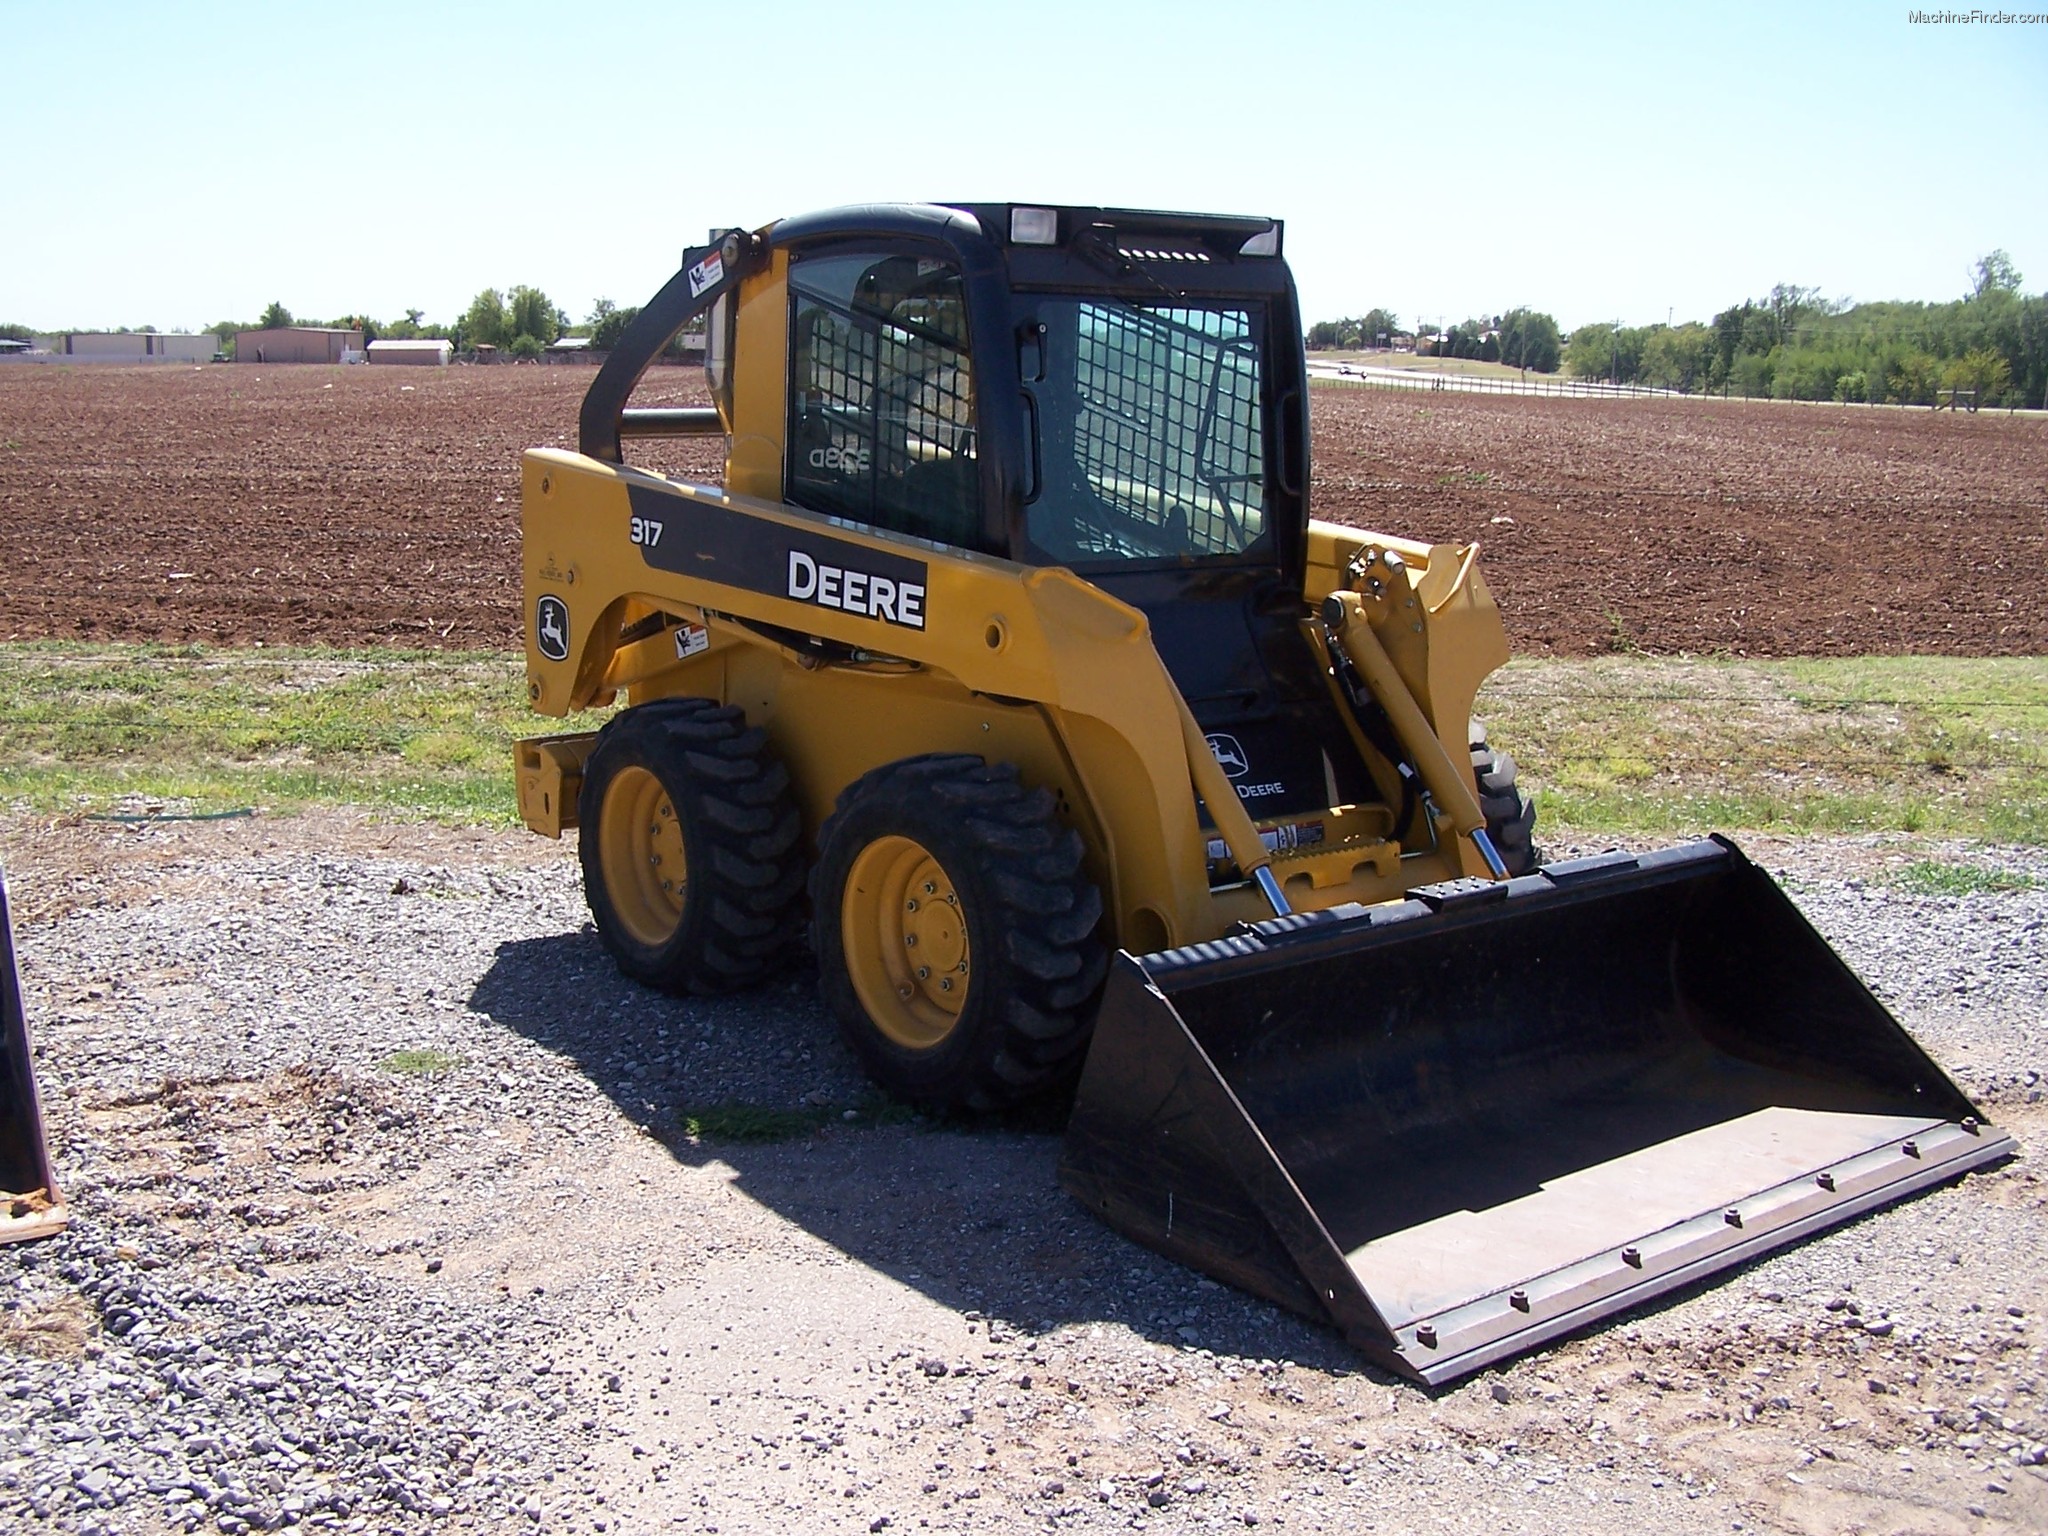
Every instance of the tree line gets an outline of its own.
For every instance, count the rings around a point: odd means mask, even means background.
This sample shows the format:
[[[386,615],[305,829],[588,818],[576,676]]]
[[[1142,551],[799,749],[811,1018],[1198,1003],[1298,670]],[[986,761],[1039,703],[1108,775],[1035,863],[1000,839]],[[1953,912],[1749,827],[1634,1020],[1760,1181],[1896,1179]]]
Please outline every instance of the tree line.
[[[1828,299],[1817,289],[1782,284],[1715,314],[1711,321],[1629,327],[1603,321],[1579,327],[1563,342],[1553,317],[1524,308],[1447,327],[1417,326],[1412,337],[1416,353],[1497,362],[1548,373],[1562,365],[1576,377],[1686,392],[1722,392],[1781,399],[1931,405],[1962,390],[1979,405],[2048,408],[2048,294],[2028,295],[2008,254],[1998,249],[1975,263],[1969,293],[1946,303],[1891,301],[1858,304]],[[1315,323],[1304,336],[1309,349],[1363,349],[1409,341],[1394,313],[1377,307],[1362,316]]]
[[[1362,316],[1312,324],[1304,338],[1309,350],[1346,350],[1391,349],[1410,342],[1418,355],[1435,355],[1498,363],[1551,374],[1559,369],[1563,342],[1557,322],[1550,315],[1519,307],[1496,316],[1472,318],[1446,328],[1419,324],[1412,336],[1402,328],[1396,313],[1376,307]]]
[[[2048,295],[2024,295],[2021,276],[2002,249],[1979,259],[1968,294],[1947,303],[1889,301],[1858,304],[1827,299],[1816,289],[1780,284],[1762,299],[1746,300],[1715,315],[1711,321],[1635,328],[1602,323],[1575,329],[1567,344],[1566,367],[1579,377],[1684,391],[1725,392],[1782,399],[1929,405],[1963,390],[1979,405],[2042,407],[2048,391]]]
[[[622,307],[605,298],[598,299],[586,321],[577,324],[539,288],[523,285],[504,290],[488,288],[479,293],[460,317],[448,322],[427,321],[421,309],[407,309],[401,319],[383,321],[358,312],[326,320],[297,317],[282,301],[272,300],[254,321],[221,320],[203,329],[218,339],[222,352],[232,356],[237,332],[303,326],[362,331],[365,340],[445,339],[460,353],[488,345],[515,359],[535,359],[563,336],[586,336],[595,351],[609,351],[639,312],[638,307]],[[0,337],[31,341],[36,332],[24,324],[0,323]],[[669,348],[672,356],[684,355],[680,336]],[[154,332],[155,326],[141,326],[137,332]]]
[[[534,360],[563,336],[588,337],[592,351],[609,352],[639,311],[638,306],[620,306],[608,298],[598,298],[586,320],[578,324],[536,287],[518,286],[505,291],[486,288],[476,296],[462,316],[447,326],[423,320],[421,310],[409,309],[402,320],[382,323],[363,315],[345,317],[325,324],[364,331],[365,344],[376,339],[448,339],[457,351],[472,351],[487,344],[516,360]],[[209,328],[232,348],[232,331],[297,324],[281,303],[272,303],[254,327],[224,322]],[[669,343],[668,355],[680,359],[685,353],[681,334]],[[701,320],[684,330],[686,334],[703,331]]]
[[[535,359],[563,335],[576,332],[568,314],[553,303],[543,291],[527,284],[504,290],[489,287],[477,294],[463,314],[449,323],[427,321],[421,309],[407,309],[403,318],[384,322],[365,314],[349,314],[325,321],[297,317],[282,301],[272,300],[254,322],[223,320],[205,328],[221,339],[222,349],[232,354],[235,334],[240,331],[281,328],[303,325],[362,331],[366,345],[373,340],[445,339],[458,351],[472,351],[487,345],[517,359]]]

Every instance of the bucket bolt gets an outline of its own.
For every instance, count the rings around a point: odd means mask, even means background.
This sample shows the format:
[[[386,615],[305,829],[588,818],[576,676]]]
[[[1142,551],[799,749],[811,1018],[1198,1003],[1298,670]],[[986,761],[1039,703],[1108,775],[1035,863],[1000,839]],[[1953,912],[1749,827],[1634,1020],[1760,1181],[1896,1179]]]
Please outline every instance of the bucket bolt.
[[[1531,1301],[1525,1289],[1515,1289],[1510,1296],[1510,1303],[1516,1310],[1526,1313],[1531,1311]]]
[[[1816,1175],[1816,1183],[1822,1190],[1833,1191],[1836,1187],[1836,1181],[1832,1172],[1824,1171]]]
[[[1623,1262],[1630,1267],[1639,1269],[1643,1267],[1643,1260],[1639,1249],[1631,1246],[1623,1248],[1621,1255]]]

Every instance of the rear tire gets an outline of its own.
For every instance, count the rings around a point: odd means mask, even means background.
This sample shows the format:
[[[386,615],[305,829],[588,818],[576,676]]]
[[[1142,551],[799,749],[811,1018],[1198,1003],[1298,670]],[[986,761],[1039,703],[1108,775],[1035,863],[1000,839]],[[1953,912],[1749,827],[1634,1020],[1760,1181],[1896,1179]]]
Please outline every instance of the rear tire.
[[[1533,798],[1525,796],[1517,783],[1517,767],[1510,754],[1490,748],[1483,724],[1472,723],[1471,759],[1481,810],[1487,820],[1487,832],[1510,875],[1531,874],[1542,863],[1542,854],[1532,838],[1537,811]]]
[[[652,987],[689,993],[719,993],[757,983],[780,967],[801,930],[796,908],[802,892],[801,824],[786,774],[760,730],[747,727],[742,710],[704,699],[676,699],[635,706],[607,722],[585,764],[578,804],[580,853],[588,902],[601,938],[627,976]]]
[[[843,791],[823,830],[812,885],[813,932],[823,995],[868,1074],[892,1095],[938,1110],[996,1111],[1063,1086],[1077,1071],[1108,961],[1097,933],[1102,911],[1101,896],[1081,872],[1083,846],[1076,832],[1057,826],[1051,793],[1024,789],[1013,766],[964,755],[931,755],[876,768]]]

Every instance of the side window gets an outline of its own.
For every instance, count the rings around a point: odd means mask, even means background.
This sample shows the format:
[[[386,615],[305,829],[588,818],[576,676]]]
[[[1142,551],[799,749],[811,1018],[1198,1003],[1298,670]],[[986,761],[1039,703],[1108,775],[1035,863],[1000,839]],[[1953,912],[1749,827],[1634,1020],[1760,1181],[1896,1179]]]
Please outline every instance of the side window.
[[[1113,299],[1091,300],[1046,296],[1036,304],[1044,362],[1034,389],[1045,487],[1027,511],[1027,528],[1035,546],[1055,559],[1079,563],[1239,556],[1266,534],[1268,517],[1261,375],[1262,312],[1223,305],[1140,305]]]
[[[801,257],[790,266],[791,318],[787,479],[789,501],[805,508],[949,544],[975,546],[981,541],[980,495],[964,297],[958,269],[934,258],[870,253]]]

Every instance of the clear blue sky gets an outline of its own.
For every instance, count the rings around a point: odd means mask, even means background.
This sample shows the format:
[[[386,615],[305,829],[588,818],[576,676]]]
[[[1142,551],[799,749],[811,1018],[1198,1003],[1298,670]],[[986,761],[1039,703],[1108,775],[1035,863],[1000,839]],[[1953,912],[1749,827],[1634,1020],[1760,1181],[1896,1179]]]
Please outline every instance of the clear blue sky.
[[[152,325],[169,331],[254,316],[273,298],[307,319],[357,312],[453,319],[482,287],[533,283],[580,320],[597,297],[641,303],[706,230],[861,200],[977,198],[1163,207],[1279,215],[1309,320],[1390,307],[1408,324],[1532,305],[1565,324],[1697,318],[1784,281],[1858,299],[1958,297],[1978,256],[2003,247],[2037,293],[2048,282],[2048,25],[1913,25],[1910,4],[1425,6],[1295,0],[1045,3],[521,4],[182,5],[0,0],[0,318],[48,329]]]

